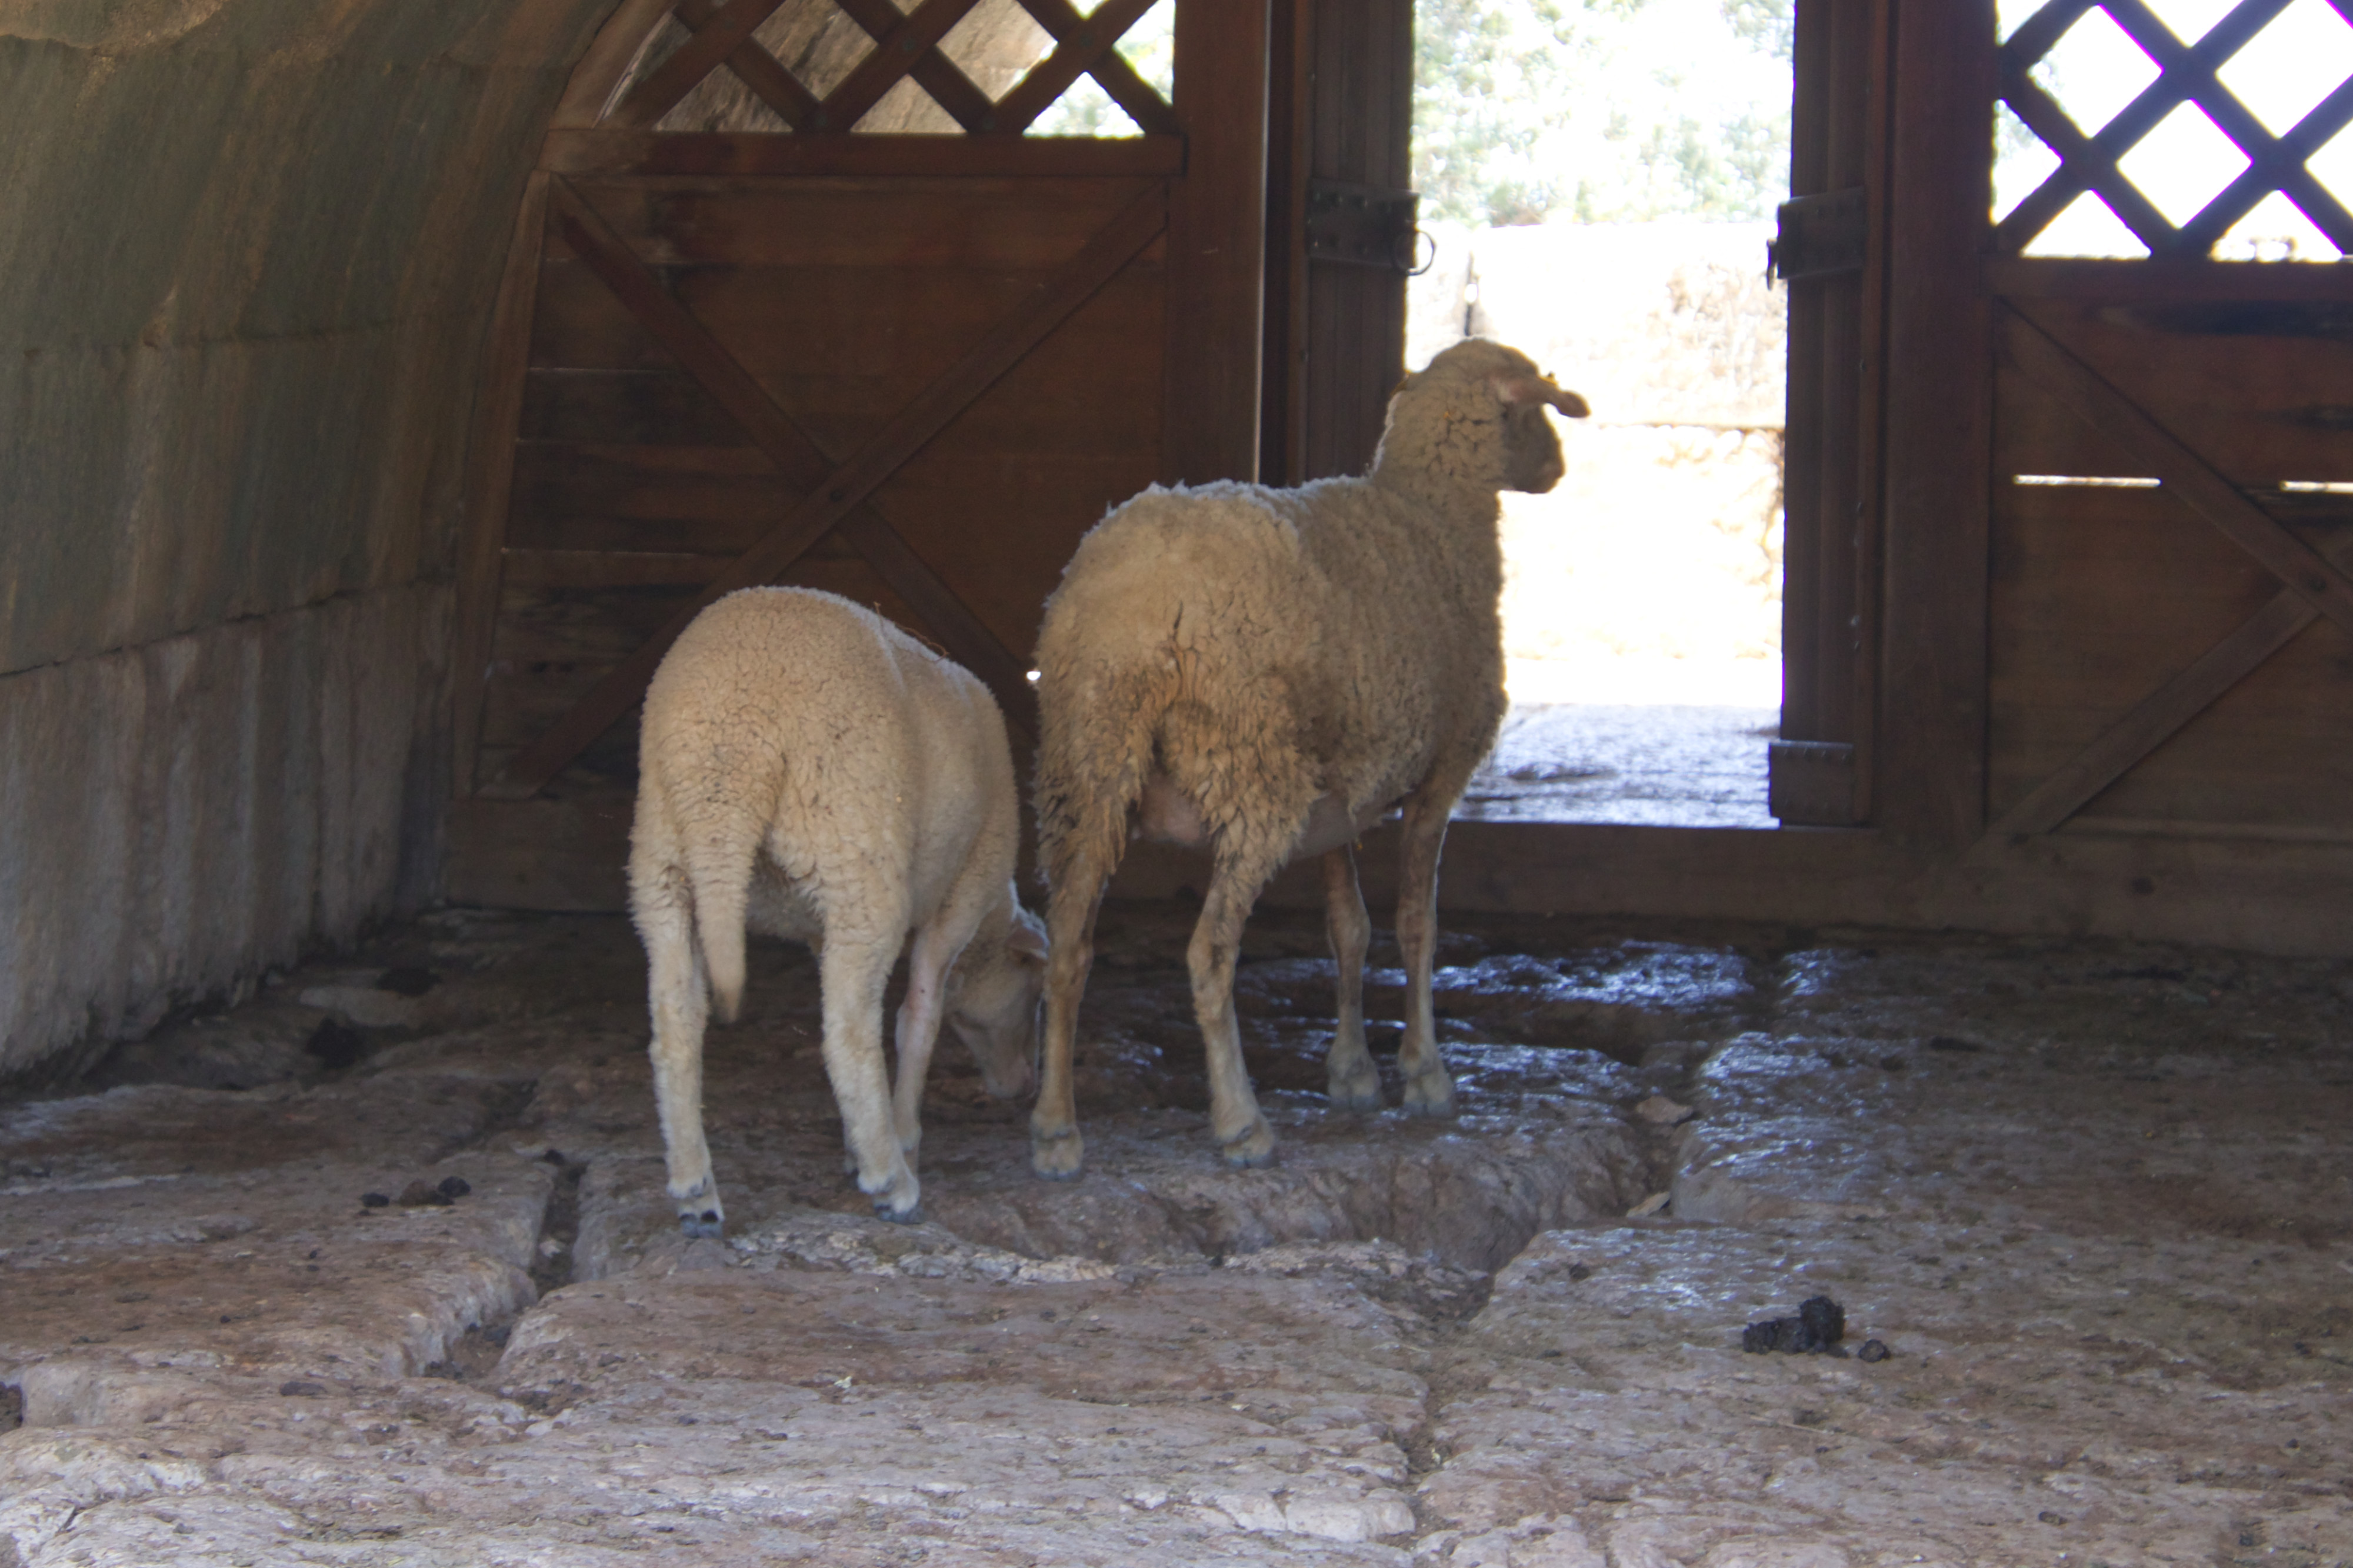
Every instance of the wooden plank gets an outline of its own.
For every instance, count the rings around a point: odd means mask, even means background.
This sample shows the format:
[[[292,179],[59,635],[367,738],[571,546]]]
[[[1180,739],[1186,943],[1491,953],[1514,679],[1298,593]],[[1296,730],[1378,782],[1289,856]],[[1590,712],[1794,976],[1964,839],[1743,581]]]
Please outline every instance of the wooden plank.
[[[782,0],[726,0],[714,16],[685,43],[630,88],[624,98],[605,115],[603,122],[626,129],[649,130],[740,47],[745,46],[757,27],[777,9]]]
[[[796,405],[796,411],[844,422],[843,393],[863,406],[887,396],[893,411],[906,386],[921,384],[954,363],[960,344],[973,342],[1052,278],[1050,270],[966,272],[946,269],[841,267],[819,268],[695,268],[680,277],[671,296],[749,373],[788,399],[799,389],[818,400]],[[618,303],[583,263],[552,261],[543,267],[532,351],[533,368],[655,370],[676,363],[657,336]],[[1124,335],[1159,314],[1161,292],[1151,268],[1111,289],[1105,310],[1071,328],[1097,339],[1097,352],[1116,356],[1134,341]]]
[[[627,370],[598,371],[575,366],[544,366],[529,371],[524,378],[520,434],[524,441],[600,443],[610,445],[748,446],[748,439],[708,391],[673,366],[658,371]]]
[[[452,690],[454,792],[462,796],[474,789],[484,676],[496,621],[501,565],[500,550],[507,524],[531,332],[533,291],[545,224],[547,176],[535,173],[527,179],[492,314],[470,443],[464,529],[458,553]]]
[[[588,127],[598,120],[649,37],[671,9],[675,0],[624,0],[598,31],[572,74],[550,120],[550,127],[566,130]]]
[[[762,46],[748,38],[725,56],[724,65],[790,129],[798,132],[818,109],[818,100]],[[678,0],[673,15],[687,28],[699,32],[715,23],[719,11],[712,0]]]
[[[2353,386],[2345,370],[2348,339],[2353,339],[2353,295],[2338,301],[2216,300],[2126,304],[2042,300],[2019,302],[2015,310],[2114,386],[2132,388],[2131,399],[2158,425],[2234,485],[2353,480],[2353,450],[2344,433],[2353,426]],[[2080,438],[2081,420],[2036,417],[2025,428],[2053,443]],[[2102,472],[2106,470],[2040,468],[2017,472]],[[2110,448],[2126,456],[2138,450],[2118,440]]]
[[[1187,145],[1179,134],[1158,134],[1124,139],[909,134],[876,135],[786,135],[751,133],[659,133],[643,131],[575,128],[550,132],[542,155],[542,167],[565,175],[832,176],[867,178],[1168,178],[1184,173]]]
[[[923,58],[933,54],[943,37],[972,9],[978,0],[922,0],[912,12],[894,17],[885,33],[875,35],[875,47],[825,99],[810,121],[812,130],[849,132]]]
[[[1304,443],[1307,291],[1304,195],[1310,174],[1310,129],[1313,102],[1314,29],[1320,10],[1318,0],[1273,0],[1271,15],[1268,194],[1263,382],[1260,441],[1261,472],[1269,482],[1294,486],[1305,479]]]
[[[2276,300],[2327,302],[2353,301],[2353,279],[2343,268],[2318,264],[2194,260],[2107,260],[1988,256],[1982,263],[1983,288],[1990,294],[2010,300],[2066,300],[2114,305]]]
[[[1257,478],[1263,292],[1269,0],[1175,0],[1176,111],[1189,139],[1188,174],[1176,192],[1170,213],[1164,480],[1181,483]]]
[[[997,101],[994,130],[1000,133],[1019,133],[1066,91],[1082,74],[1092,74],[1105,92],[1148,135],[1177,134],[1183,128],[1182,113],[1171,110],[1116,50],[1116,42],[1158,0],[1102,0],[1083,17],[1068,0],[1018,0],[1056,42],[1056,49]]]
[[[1862,143],[1861,182],[1866,192],[1866,233],[1858,337],[1858,422],[1852,682],[1852,742],[1855,748],[1852,821],[1875,821],[1881,707],[1885,515],[1885,421],[1887,399],[1892,142],[1893,24],[1891,0],[1864,0],[1867,15],[1862,99],[1852,139]]]
[[[2067,834],[1999,851],[1967,865],[1870,830],[1772,831],[1462,821],[1451,826],[1439,896],[1443,911],[1756,921],[1783,928],[1849,923],[1921,931],[1960,929],[2038,936],[2200,943],[2244,951],[2337,957],[2353,953],[2353,921],[2346,919],[2343,889],[2353,884],[2353,847],[2328,841],[2271,842],[2226,832],[2162,837]],[[451,810],[450,900],[498,907],[617,910],[624,907],[628,795],[617,792],[561,801],[460,801]],[[1166,899],[1181,886],[1201,887],[1201,861],[1161,845],[1133,846],[1112,889],[1113,897]],[[1359,859],[1367,900],[1377,907],[1395,899],[1396,829],[1386,826],[1368,835]],[[1261,901],[1271,907],[1320,908],[1321,886],[1312,863],[1279,877]]]
[[[1142,179],[1015,178],[975,175],[950,179],[812,177],[790,179],[693,176],[575,179],[571,184],[643,261],[655,266],[722,265],[731,268],[859,268],[1047,270],[1060,264],[1145,186]]]
[[[1010,316],[794,509],[765,541],[740,558],[726,575],[704,590],[694,609],[735,587],[761,582],[786,565],[814,539],[843,520],[910,457],[1128,263],[1167,222],[1159,192],[1149,190],[1084,247],[1060,276]],[[807,465],[810,455],[799,433],[752,378],[707,339],[701,327],[629,259],[617,237],[596,233],[601,220],[557,184],[553,196],[578,247],[598,248],[616,285],[629,290],[649,319],[666,323],[690,369],[725,404],[789,478]],[[637,700],[664,652],[692,615],[684,613],[597,687],[574,715],[510,763],[502,783],[511,790],[533,791]],[[1004,691],[997,698],[1012,715],[1020,712],[1018,691]]]
[[[1988,829],[1988,839],[2051,832],[2317,619],[2317,612],[2294,595],[2283,592],[2255,616],[2133,708],[2131,711],[2013,805]]]
[[[1975,840],[1984,823],[1987,550],[1991,362],[1988,305],[1977,293],[1977,253],[1983,240],[1991,145],[1993,7],[1970,2],[1897,8],[1893,19],[1885,435],[1883,652],[1874,820],[1899,833],[1956,847]]]
[[[702,554],[643,551],[621,552],[582,549],[510,548],[503,554],[503,580],[522,588],[591,588],[668,584],[701,586],[712,579],[723,564],[723,558]]]
[[[2140,458],[2174,498],[2179,499],[2337,624],[2353,629],[2353,580],[2253,504],[2221,474],[2059,343],[2015,312],[2006,312],[2000,340],[2002,353],[2029,374],[2057,393],[2071,413]]]

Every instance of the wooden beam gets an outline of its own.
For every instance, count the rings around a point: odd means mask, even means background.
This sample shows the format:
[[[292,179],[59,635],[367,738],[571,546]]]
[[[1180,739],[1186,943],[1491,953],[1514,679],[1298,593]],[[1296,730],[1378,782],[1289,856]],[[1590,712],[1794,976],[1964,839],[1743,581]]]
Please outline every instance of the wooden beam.
[[[1449,829],[1440,904],[1450,917],[1482,913],[1757,921],[1782,933],[1829,924],[2193,942],[2252,951],[2342,957],[2353,953],[2353,922],[2345,918],[2344,888],[2353,884],[2353,845],[2318,840],[2273,841],[2179,823],[2145,835],[2073,833],[2025,841],[1963,862],[1871,831],[1682,828],[1461,820]],[[451,809],[449,898],[456,903],[588,911],[625,909],[629,796],[620,792],[560,800],[456,802]],[[1131,847],[1110,890],[1114,899],[1166,899],[1206,887],[1207,860],[1165,846],[1141,842]],[[1383,826],[1367,835],[1358,858],[1367,901],[1378,909],[1396,897],[1396,828]],[[1314,862],[1282,872],[1260,900],[1268,907],[1320,908],[1321,881]]]
[[[2284,591],[2244,624],[2139,703],[2121,720],[2054,772],[1989,828],[1984,844],[1994,844],[2018,836],[2051,833],[2316,620],[2319,614],[2296,595]]]
[[[1163,447],[1163,480],[1191,483],[1257,478],[1263,331],[1270,11],[1267,0],[1176,0],[1176,110],[1188,140],[1188,169],[1170,215],[1167,286],[1166,435]]]
[[[558,180],[553,195],[567,239],[792,480],[809,484],[808,492],[763,540],[737,560],[637,651],[606,675],[562,721],[511,760],[500,782],[501,793],[533,794],[638,700],[670,643],[702,608],[736,588],[766,583],[827,531],[848,518],[898,468],[1131,261],[1166,225],[1165,192],[1155,185],[1139,194],[1052,277],[839,467],[822,474],[813,446],[759,385],[642,267],[580,195]],[[1017,723],[1027,708],[1022,680],[997,695]],[[982,658],[982,679],[1011,657],[988,658],[985,648],[960,650],[951,642],[951,654]],[[959,632],[959,622],[934,626],[944,641]],[[944,585],[919,584],[919,592],[949,595]],[[866,529],[889,527],[877,516]]]
[[[2042,330],[2015,311],[2004,310],[2000,342],[2004,358],[2048,390],[2085,426],[2113,442],[2162,482],[2167,492],[2184,503],[2324,615],[2353,633],[2353,579],[2245,498],[2234,484]]]
[[[1982,265],[1983,292],[2000,298],[2088,300],[2122,305],[2253,301],[2321,302],[2353,301],[2353,268],[2319,265],[2287,265],[2253,261],[2057,258],[1991,256]]]
[[[1958,847],[1976,840],[1983,824],[1988,699],[1988,595],[1993,372],[1988,305],[1978,293],[1978,253],[1986,242],[1996,24],[1991,0],[1949,0],[1894,8],[1888,246],[1882,605],[1883,650],[1873,820],[1901,834]]]
[[[924,177],[1166,178],[1185,172],[1185,141],[1176,134],[1120,139],[945,135],[818,135],[756,133],[676,133],[601,129],[552,131],[543,154],[543,168],[568,175],[598,175]]]
[[[605,118],[607,123],[628,128],[650,129],[730,56],[778,8],[783,0],[726,0],[711,20],[687,42],[636,84]]]
[[[452,690],[454,791],[459,796],[473,794],[487,669],[495,634],[501,590],[501,555],[511,500],[537,278],[545,228],[549,175],[534,172],[526,182],[485,345],[469,450],[465,511],[457,567],[457,602]]]

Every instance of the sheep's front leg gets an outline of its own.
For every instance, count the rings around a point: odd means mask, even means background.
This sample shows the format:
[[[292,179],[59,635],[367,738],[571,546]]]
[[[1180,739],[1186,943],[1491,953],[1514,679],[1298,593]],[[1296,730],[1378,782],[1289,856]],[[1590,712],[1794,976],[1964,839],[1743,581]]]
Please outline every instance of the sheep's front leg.
[[[1396,931],[1409,980],[1399,1065],[1404,1079],[1403,1107],[1412,1114],[1438,1117],[1453,1114],[1453,1088],[1435,1040],[1432,976],[1436,932],[1437,873],[1451,803],[1460,795],[1460,785],[1447,792],[1427,786],[1410,798],[1403,816],[1401,879]]]
[[[1083,858],[1051,889],[1048,910],[1049,939],[1042,1069],[1039,1096],[1031,1116],[1032,1167],[1036,1174],[1052,1180],[1074,1180],[1083,1170],[1083,1141],[1076,1124],[1073,1075],[1077,1016],[1092,962],[1094,922],[1109,868]]]
[[[892,1096],[895,1136],[909,1167],[915,1167],[921,1134],[920,1110],[931,1059],[942,1022],[945,973],[955,956],[937,924],[920,929],[910,949],[908,985],[895,1021],[897,1075]]]
[[[1327,1094],[1334,1108],[1353,1110],[1377,1110],[1383,1104],[1377,1069],[1366,1048],[1362,990],[1363,964],[1369,939],[1370,924],[1360,891],[1352,846],[1343,845],[1323,856],[1327,934],[1336,964],[1337,1025],[1327,1059]]]
[[[1228,864],[1219,864],[1188,949],[1194,1005],[1206,1051],[1211,1097],[1211,1127],[1227,1163],[1238,1166],[1263,1166],[1274,1162],[1275,1137],[1256,1102],[1242,1058],[1233,996],[1233,984],[1242,929],[1263,877],[1250,880]]]
[[[648,951],[652,1037],[649,1049],[667,1163],[668,1186],[682,1233],[689,1237],[716,1237],[723,1229],[723,1208],[717,1192],[705,1136],[702,1101],[702,1052],[709,1006],[707,981],[682,889],[665,889],[678,894],[639,909],[638,921]]]
[[[895,1131],[881,1041],[881,1002],[894,954],[888,942],[845,939],[830,932],[820,959],[825,1063],[844,1127],[846,1143],[856,1161],[858,1186],[874,1198],[879,1217],[910,1224],[918,1217],[920,1186],[902,1151]]]

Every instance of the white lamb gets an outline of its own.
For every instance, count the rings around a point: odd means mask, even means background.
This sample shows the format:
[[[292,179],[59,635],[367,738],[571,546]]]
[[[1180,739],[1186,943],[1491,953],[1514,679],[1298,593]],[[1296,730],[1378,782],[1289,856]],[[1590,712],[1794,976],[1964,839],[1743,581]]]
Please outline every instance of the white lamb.
[[[1400,1063],[1409,1112],[1451,1114],[1453,1089],[1436,1046],[1431,995],[1437,866],[1449,815],[1493,739],[1504,710],[1498,490],[1548,491],[1565,471],[1546,406],[1580,417],[1588,408],[1514,349],[1475,339],[1448,349],[1398,387],[1370,474],[1282,489],[1230,483],[1146,491],[1118,509],[1082,541],[1048,606],[1037,650],[1042,730],[1036,792],[1042,865],[1050,884],[1044,1075],[1032,1121],[1033,1169],[1053,1178],[1076,1176],[1083,1163],[1072,1098],[1072,1046],[1100,897],[1131,836],[1209,848],[1214,867],[1188,952],[1194,1008],[1206,1045],[1215,1137],[1230,1163],[1267,1163],[1275,1144],[1244,1071],[1231,996],[1243,923],[1267,879],[1292,859],[1323,855],[1328,930],[1338,969],[1338,1025],[1326,1063],[1332,1101],[1356,1110],[1381,1104],[1377,1072],[1366,1048],[1361,984],[1369,926],[1355,873],[1354,839],[1390,807],[1402,804],[1402,876],[1396,931],[1410,979]]]
[[[633,916],[649,954],[653,1067],[672,1198],[687,1236],[718,1236],[724,1221],[703,1131],[700,1079],[708,999],[732,1022],[744,984],[744,929],[807,941],[819,953],[824,1054],[859,1184],[887,1219],[916,1216],[920,1098],[943,1014],[974,1054],[991,1094],[1015,1098],[1031,1088],[1045,941],[1039,922],[1020,907],[1012,886],[1019,827],[1016,786],[1001,712],[978,679],[867,610],[828,593],[755,588],[725,596],[697,616],[662,661],[646,698],[629,875]],[[886,982],[903,946],[909,950],[909,984],[896,1020],[897,1079],[894,1104],[881,1047],[881,1014]]]

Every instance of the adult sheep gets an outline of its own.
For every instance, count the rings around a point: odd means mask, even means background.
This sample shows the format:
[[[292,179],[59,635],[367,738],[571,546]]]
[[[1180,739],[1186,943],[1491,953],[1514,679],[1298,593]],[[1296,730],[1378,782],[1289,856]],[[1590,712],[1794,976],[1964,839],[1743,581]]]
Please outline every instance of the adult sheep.
[[[887,1219],[916,1216],[920,1099],[943,1016],[975,1055],[989,1092],[1010,1099],[1030,1089],[1045,942],[1038,921],[1020,907],[1012,886],[1019,830],[1016,783],[1000,711],[979,680],[868,610],[828,593],[752,588],[718,600],[691,622],[661,662],[645,700],[629,876],[632,913],[649,955],[653,1068],[672,1199],[687,1236],[718,1236],[724,1221],[702,1122],[702,1046],[710,1001],[732,1022],[744,984],[744,929],[809,942],[819,952],[824,1058],[859,1184]],[[903,946],[909,952],[909,984],[896,1019],[897,1084],[892,1097],[881,1048],[884,986]]]
[[[1588,408],[1513,348],[1473,339],[1448,349],[1398,387],[1369,474],[1281,489],[1231,483],[1146,491],[1116,510],[1082,541],[1048,606],[1038,647],[1041,741],[1035,791],[1042,864],[1050,884],[1044,1074],[1032,1121],[1032,1168],[1047,1177],[1074,1177],[1083,1162],[1072,1097],[1072,1050],[1098,902],[1131,835],[1209,849],[1214,866],[1188,952],[1194,1008],[1207,1050],[1214,1136],[1232,1164],[1267,1163],[1275,1145],[1243,1068],[1231,991],[1241,930],[1264,883],[1289,860],[1323,855],[1328,931],[1338,970],[1338,1025],[1326,1063],[1331,1100],[1346,1109],[1379,1107],[1378,1074],[1366,1048],[1361,989],[1369,926],[1355,871],[1354,839],[1391,806],[1402,805],[1402,877],[1396,931],[1410,980],[1400,1063],[1409,1112],[1451,1114],[1453,1089],[1436,1046],[1431,995],[1437,869],[1448,816],[1493,742],[1504,709],[1500,622],[1499,490],[1548,491],[1565,470],[1546,406],[1580,417]]]

